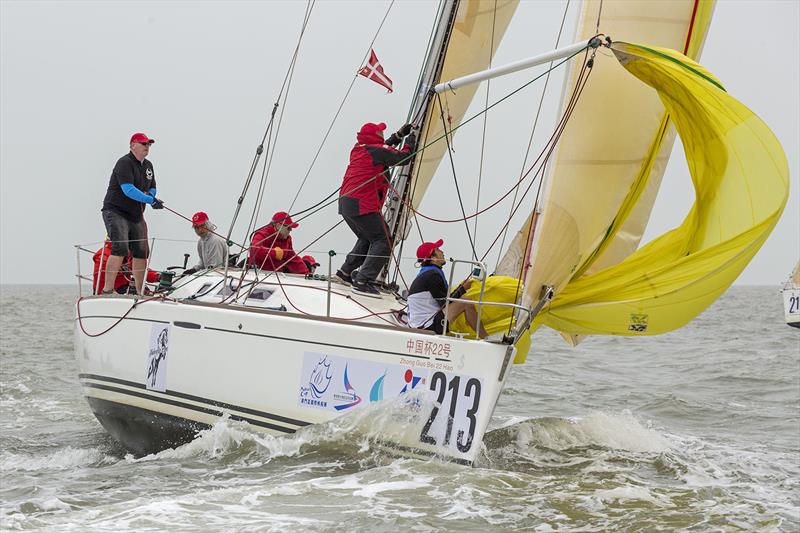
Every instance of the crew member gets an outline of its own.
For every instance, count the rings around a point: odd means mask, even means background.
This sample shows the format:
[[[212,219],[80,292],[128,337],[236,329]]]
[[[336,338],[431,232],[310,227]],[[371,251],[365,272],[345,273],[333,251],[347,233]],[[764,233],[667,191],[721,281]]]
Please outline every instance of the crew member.
[[[99,294],[105,283],[105,266],[109,259],[111,253],[112,245],[110,241],[106,240],[103,247],[97,250],[93,257],[93,294]],[[132,260],[130,253],[125,259],[123,264],[113,283],[113,292],[120,294],[126,294],[130,291]],[[148,269],[146,279],[147,283],[158,283],[159,279],[159,273]]]
[[[227,245],[225,239],[215,233],[216,226],[210,222],[208,215],[204,212],[196,212],[192,218],[192,227],[199,238],[197,245],[198,259],[198,263],[192,268],[185,271],[184,275],[192,274],[202,269],[212,268],[224,266],[227,249]]]
[[[408,303],[408,323],[410,327],[430,330],[442,334],[444,330],[444,308],[448,292],[448,284],[442,267],[446,262],[441,247],[443,243],[441,239],[435,242],[425,242],[417,248],[417,258],[420,263],[420,271],[409,288]],[[464,312],[467,323],[477,332],[477,312],[473,304],[465,302],[451,302],[447,307],[447,318],[449,324]],[[464,282],[451,294],[451,298],[462,298],[464,294],[471,285],[473,280],[469,279]],[[478,338],[485,338],[487,333],[481,324]]]
[[[287,212],[276,212],[271,222],[254,233],[251,242],[248,261],[249,265],[265,270],[299,274],[308,274],[308,268],[302,259],[294,251],[290,232],[299,225],[293,221]]]
[[[157,197],[156,181],[152,163],[146,159],[151,145],[155,142],[143,133],[134,133],[130,139],[130,152],[118,160],[113,169],[101,211],[108,236],[112,244],[111,254],[107,263],[106,274],[101,294],[112,294],[114,283],[125,257],[131,252],[133,273],[137,293],[142,294],[146,264],[148,255],[147,230],[143,215],[145,205],[149,204],[155,209],[163,209],[163,203]]]
[[[357,143],[351,150],[349,164],[343,179],[338,204],[340,213],[357,238],[355,245],[336,274],[342,281],[352,284],[354,292],[377,297],[380,293],[373,283],[386,263],[391,250],[388,231],[381,212],[388,188],[387,168],[407,160],[416,147],[416,136],[411,132],[412,126],[408,123],[384,141],[383,134],[387,124],[365,123],[357,134]],[[405,136],[405,144],[402,150],[394,149]],[[358,268],[357,276],[351,275]]]
[[[302,257],[302,258],[308,269],[308,274],[314,274],[317,267],[321,266],[314,258],[314,257],[310,255],[306,255]]]

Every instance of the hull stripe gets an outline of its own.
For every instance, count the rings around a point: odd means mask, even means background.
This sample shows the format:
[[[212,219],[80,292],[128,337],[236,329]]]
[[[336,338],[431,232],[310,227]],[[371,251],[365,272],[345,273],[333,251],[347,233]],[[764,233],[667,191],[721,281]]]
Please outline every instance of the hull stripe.
[[[216,416],[222,416],[222,410],[208,408],[185,403],[165,398],[155,397],[141,392],[118,388],[113,386],[94,383],[88,383],[84,382],[82,386],[113,392],[119,394],[143,398],[147,400]],[[289,428],[233,414],[228,414],[231,420],[246,422],[253,425],[290,434],[297,432],[294,428]]]
[[[168,390],[164,392],[155,391],[157,394],[174,397],[206,404],[218,408],[218,411],[211,410],[206,412],[217,414],[222,409],[233,410],[273,420],[284,423],[302,427],[310,425],[312,423],[258,410],[218,401],[185,393]],[[83,380],[89,379],[119,384],[138,389],[147,390],[143,384],[121,379],[93,374],[79,374],[79,378]],[[158,398],[146,394],[142,396],[151,399],[161,400]],[[92,384],[87,383],[83,384],[88,386]],[[183,403],[181,406],[188,405]],[[197,409],[194,405],[192,408]]]

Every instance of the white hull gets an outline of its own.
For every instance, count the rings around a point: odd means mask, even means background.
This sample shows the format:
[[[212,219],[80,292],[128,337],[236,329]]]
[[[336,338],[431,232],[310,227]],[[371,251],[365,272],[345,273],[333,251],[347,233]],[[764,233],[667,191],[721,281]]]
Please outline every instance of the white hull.
[[[76,321],[76,354],[85,396],[101,423],[117,440],[136,453],[149,453],[188,441],[200,430],[213,424],[223,416],[247,422],[257,430],[275,434],[292,433],[307,425],[323,423],[378,401],[399,397],[404,390],[425,391],[421,400],[396,403],[405,412],[403,426],[383,436],[384,443],[417,456],[437,455],[466,465],[473,462],[509,370],[514,349],[506,344],[446,337],[407,328],[337,318],[311,317],[299,313],[219,304],[212,301],[147,301],[136,306],[108,333],[91,338],[116,323],[134,304],[130,298],[89,298],[78,302],[80,319]],[[268,303],[274,307],[278,298],[298,305],[302,297],[326,299],[325,291],[309,291],[309,286],[322,282],[293,278],[296,294],[290,298],[279,292]],[[362,303],[374,310],[398,305],[388,295],[384,300],[364,298]],[[208,274],[175,293],[191,294],[210,279]],[[343,298],[342,306],[334,305],[332,315],[350,313],[351,298]]]
[[[788,285],[782,290],[783,301],[784,305],[785,319],[788,325],[800,328],[800,287]]]

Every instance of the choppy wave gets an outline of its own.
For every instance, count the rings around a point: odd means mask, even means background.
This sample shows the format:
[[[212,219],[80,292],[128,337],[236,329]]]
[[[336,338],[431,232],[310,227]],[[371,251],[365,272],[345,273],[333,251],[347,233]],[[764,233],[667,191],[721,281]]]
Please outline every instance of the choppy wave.
[[[0,528],[51,531],[237,531],[516,530],[533,531],[576,530],[798,531],[800,525],[800,419],[797,407],[797,332],[781,324],[764,289],[733,291],[719,310],[712,310],[678,334],[646,339],[591,339],[576,349],[566,349],[556,336],[537,332],[535,353],[524,367],[515,367],[495,415],[496,428],[486,434],[477,467],[467,468],[442,461],[398,458],[381,447],[382,437],[418,439],[420,416],[405,405],[375,404],[325,424],[306,427],[292,435],[269,436],[241,423],[224,418],[184,446],[137,459],[111,443],[82,399],[69,343],[72,291],[48,291],[45,299],[25,290],[25,316],[2,316],[23,331],[35,301],[47,315],[67,317],[38,326],[35,343],[4,346],[0,377]],[[750,322],[759,331],[756,340],[741,332]]]

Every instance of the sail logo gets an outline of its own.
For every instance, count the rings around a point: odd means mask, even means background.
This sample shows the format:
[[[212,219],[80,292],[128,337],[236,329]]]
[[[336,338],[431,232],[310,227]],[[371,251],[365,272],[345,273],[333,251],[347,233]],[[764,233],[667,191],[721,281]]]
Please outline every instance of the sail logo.
[[[636,314],[632,313],[630,316],[630,324],[627,330],[634,332],[645,332],[647,329],[649,316],[646,314]]]

